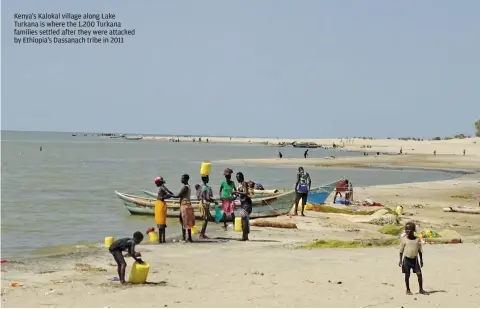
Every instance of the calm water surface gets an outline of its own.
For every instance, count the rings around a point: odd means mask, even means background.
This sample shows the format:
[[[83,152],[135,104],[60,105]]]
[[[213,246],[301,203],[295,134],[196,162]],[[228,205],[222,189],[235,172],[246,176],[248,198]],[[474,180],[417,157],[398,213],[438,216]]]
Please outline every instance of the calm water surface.
[[[153,180],[158,174],[165,178],[170,189],[175,192],[180,189],[180,176],[185,173],[190,174],[192,185],[200,181],[199,170],[202,160],[218,160],[240,158],[267,158],[276,156],[278,148],[260,145],[239,145],[159,142],[155,141],[128,141],[120,139],[79,135],[74,137],[69,133],[19,132],[3,132],[1,146],[2,177],[1,216],[2,258],[31,255],[38,248],[86,242],[102,242],[105,236],[123,237],[132,235],[135,230],[144,231],[155,224],[152,217],[131,216],[114,194],[114,190],[141,195],[143,189],[155,191]],[[362,186],[448,179],[454,175],[439,172],[323,168],[307,168],[315,186],[347,176],[355,186]],[[267,188],[291,188],[295,180],[295,167],[233,166],[234,171],[242,171],[247,178],[260,182]],[[222,172],[228,166],[215,163],[212,167],[211,184],[216,192],[223,177]],[[319,157],[363,154],[341,152],[331,152],[321,149],[310,149],[310,157]],[[280,148],[285,157],[302,157],[304,149]],[[169,234],[179,234],[179,227],[170,225]],[[216,228],[216,224],[210,224],[210,228]],[[41,145],[44,151],[39,151]]]

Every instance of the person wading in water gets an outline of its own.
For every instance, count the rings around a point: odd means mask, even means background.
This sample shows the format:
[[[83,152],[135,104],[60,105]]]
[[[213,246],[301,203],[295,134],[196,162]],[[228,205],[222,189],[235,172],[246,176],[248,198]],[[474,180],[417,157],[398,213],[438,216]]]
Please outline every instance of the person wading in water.
[[[298,216],[298,204],[301,198],[302,200],[302,208],[301,215],[304,216],[304,212],[305,206],[307,201],[308,193],[311,187],[311,180],[310,175],[306,172],[304,171],[303,167],[299,167],[298,169],[297,178],[295,186],[296,197],[295,198],[295,207],[294,216]]]
[[[224,221],[224,226],[225,232],[227,229],[227,223],[226,219],[228,215],[231,215],[233,223],[235,223],[235,213],[234,215],[235,207],[235,197],[236,199],[235,192],[236,194],[235,183],[231,180],[231,176],[233,172],[229,167],[224,172],[225,180],[221,184],[219,192],[220,197],[222,202],[223,214],[222,220]]]
[[[180,213],[179,218],[182,229],[182,237],[183,241],[193,242],[192,237],[191,230],[195,223],[195,219],[194,210],[191,204],[191,189],[188,183],[189,179],[189,175],[185,174],[181,178],[181,182],[183,185],[178,195],[175,195],[172,197],[180,199]],[[186,233],[188,230],[188,239],[186,239]]]
[[[170,198],[174,195],[165,185],[165,181],[161,176],[154,178],[154,183],[158,188],[158,192],[157,199],[155,202],[154,215],[155,213],[155,222],[158,228],[159,232],[159,243],[165,243],[166,226],[167,205],[165,201],[166,199]]]
[[[243,173],[239,172],[236,175],[237,183],[238,181],[237,194],[240,199],[241,206],[240,213],[241,213],[242,229],[243,234],[242,237],[242,241],[249,241],[248,235],[250,231],[249,220],[249,216],[252,211],[252,201],[249,194],[249,189],[248,184],[249,183],[245,182]]]
[[[201,203],[200,207],[200,211],[204,221],[199,237],[202,239],[208,239],[205,233],[209,221],[212,220],[212,216],[210,212],[210,203],[217,203],[213,198],[213,194],[212,189],[208,184],[209,180],[209,176],[204,174],[201,178],[203,183],[203,187],[201,187],[200,202]]]

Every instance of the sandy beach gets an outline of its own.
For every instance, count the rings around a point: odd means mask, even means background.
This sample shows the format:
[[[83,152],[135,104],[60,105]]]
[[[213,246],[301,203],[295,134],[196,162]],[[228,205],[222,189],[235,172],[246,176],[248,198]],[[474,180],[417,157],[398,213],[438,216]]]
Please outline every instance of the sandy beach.
[[[404,207],[404,215],[400,216],[401,224],[411,220],[417,223],[418,230],[429,229],[462,238],[462,244],[424,244],[424,287],[431,295],[418,295],[418,286],[415,274],[411,278],[412,296],[405,295],[403,276],[398,265],[398,248],[394,246],[366,248],[303,248],[316,240],[367,241],[397,240],[396,236],[379,233],[381,226],[369,222],[369,216],[349,214],[306,211],[306,217],[277,217],[269,220],[296,223],[298,229],[285,229],[252,227],[250,242],[239,242],[240,234],[232,231],[211,233],[211,242],[198,242],[193,244],[171,243],[171,238],[178,238],[178,231],[169,231],[170,242],[165,245],[152,244],[147,241],[137,248],[150,266],[149,284],[121,286],[110,278],[117,276],[113,258],[103,246],[92,249],[79,246],[74,253],[2,263],[2,307],[264,307],[476,307],[480,302],[480,265],[477,258],[480,252],[480,215],[442,212],[442,207],[457,206],[478,207],[479,202],[473,195],[480,193],[480,146],[477,138],[434,142],[406,142],[395,140],[369,140],[363,142],[373,146],[368,150],[395,153],[403,146],[404,155],[366,156],[329,159],[248,159],[224,162],[235,164],[287,164],[309,166],[373,167],[396,168],[411,167],[439,169],[467,169],[471,172],[450,180],[430,182],[355,188],[354,199],[361,201],[369,198],[393,209],[400,204]],[[355,211],[380,209],[379,208],[354,206]],[[345,146],[349,150],[362,149],[360,144]],[[21,282],[23,286],[9,287],[10,282]],[[228,140],[211,138],[213,142],[235,142]],[[467,156],[462,155],[463,149],[467,150]],[[431,154],[437,149],[437,157]],[[333,196],[326,203],[331,204]]]

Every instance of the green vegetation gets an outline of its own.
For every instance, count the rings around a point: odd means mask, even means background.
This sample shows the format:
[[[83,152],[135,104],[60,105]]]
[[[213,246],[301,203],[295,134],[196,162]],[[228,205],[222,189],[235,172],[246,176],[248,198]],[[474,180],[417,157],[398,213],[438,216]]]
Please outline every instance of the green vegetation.
[[[303,246],[302,248],[312,249],[315,248],[360,248],[381,247],[385,247],[398,245],[400,243],[399,239],[386,239],[382,240],[377,240],[350,241],[332,240],[318,240],[312,243]]]
[[[474,123],[476,130],[476,136],[479,137],[480,137],[480,120],[478,120]]]
[[[402,232],[404,227],[402,225],[388,224],[386,225],[385,225],[380,229],[380,233],[384,234],[391,235],[395,236]]]

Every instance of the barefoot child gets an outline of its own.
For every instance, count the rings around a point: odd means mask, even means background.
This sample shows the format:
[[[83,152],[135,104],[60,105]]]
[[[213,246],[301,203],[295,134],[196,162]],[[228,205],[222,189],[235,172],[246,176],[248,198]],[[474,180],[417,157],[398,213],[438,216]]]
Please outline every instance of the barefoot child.
[[[120,281],[122,284],[126,284],[125,277],[125,273],[127,264],[122,253],[123,251],[127,251],[134,260],[139,263],[144,263],[139,257],[141,256],[139,252],[135,252],[135,245],[140,244],[143,239],[143,234],[138,231],[133,234],[133,238],[124,238],[116,240],[110,247],[109,250],[113,256],[117,264],[117,268]]]
[[[421,269],[423,266],[423,258],[422,251],[421,240],[414,235],[416,228],[415,224],[412,222],[407,222],[405,226],[405,232],[407,235],[401,239],[400,250],[400,257],[399,266],[402,267],[402,271],[405,275],[406,293],[408,295],[412,295],[410,288],[409,282],[410,274],[410,270],[417,274],[419,286],[419,294],[427,294],[423,289],[423,279]]]

